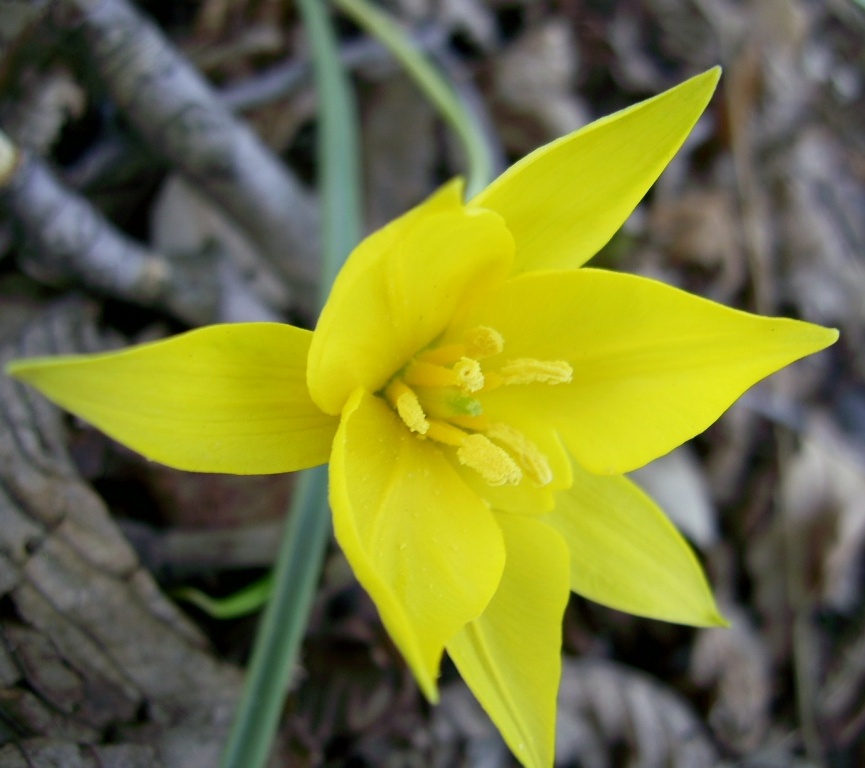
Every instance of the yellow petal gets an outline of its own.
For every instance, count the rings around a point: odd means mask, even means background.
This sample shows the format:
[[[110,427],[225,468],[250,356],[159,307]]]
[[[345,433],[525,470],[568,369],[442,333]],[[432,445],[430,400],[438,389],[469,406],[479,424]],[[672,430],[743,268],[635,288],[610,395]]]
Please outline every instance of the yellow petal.
[[[15,360],[6,368],[9,374],[34,386],[53,402],[88,421],[118,441],[154,460],[183,470],[240,474],[268,474],[297,470],[326,462],[338,420],[321,412],[310,399],[305,382],[306,360],[312,333],[276,322],[209,326],[165,340],[105,354]]]
[[[456,457],[452,455],[451,460],[455,470],[467,485],[493,509],[509,512],[534,515],[539,515],[551,511],[555,505],[553,492],[549,487],[541,488],[534,487],[525,477],[516,485],[491,485],[474,470],[460,464]]]
[[[516,241],[515,271],[555,268],[575,268],[586,262],[612,237],[658,177],[682,144],[708,103],[720,75],[720,69],[714,68],[655,97],[592,123],[580,130],[542,147],[513,166],[471,201],[470,205],[494,210],[503,216]]]
[[[751,385],[792,362],[833,344],[838,332],[799,321],[762,317],[734,310],[646,278],[583,268],[565,272],[529,273],[513,278],[474,305],[467,322],[495,327],[506,340],[503,357],[567,361],[573,369],[573,382],[553,385],[537,384],[507,386],[485,394],[483,403],[502,418],[534,418],[555,426],[577,461],[590,471],[603,474],[622,474],[664,454],[708,427]]]
[[[593,475],[575,465],[573,488],[557,493],[555,511],[541,518],[561,534],[570,550],[571,587],[576,593],[601,604],[637,615],[696,626],[714,626],[726,624],[717,609],[701,568],[689,546],[654,502],[625,477],[604,477]]]
[[[332,454],[330,496],[336,536],[357,577],[375,603],[386,628],[407,661],[427,698],[437,700],[436,680],[444,645],[467,623],[481,614],[498,586],[504,564],[504,547],[499,527],[487,506],[463,483],[437,445],[413,436],[382,400],[357,389],[347,402]]]
[[[492,212],[467,211],[461,201],[461,184],[452,182],[424,203],[364,240],[353,252],[338,277],[318,323],[310,353],[308,380],[313,400],[328,413],[339,414],[349,394],[359,385],[374,393],[415,354],[441,333],[466,295],[507,273],[512,262],[513,242],[500,217]]]
[[[500,586],[486,611],[448,643],[447,650],[465,681],[497,726],[509,747],[526,768],[549,768],[553,765],[556,700],[561,671],[561,633],[562,617],[568,598],[568,552],[560,536],[550,528],[532,518],[501,513],[497,515],[504,534],[507,558]]]

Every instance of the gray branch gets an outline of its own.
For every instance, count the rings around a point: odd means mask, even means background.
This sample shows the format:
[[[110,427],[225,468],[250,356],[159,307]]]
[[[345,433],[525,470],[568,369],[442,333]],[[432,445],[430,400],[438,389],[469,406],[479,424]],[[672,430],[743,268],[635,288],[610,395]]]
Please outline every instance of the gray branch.
[[[317,281],[318,219],[316,206],[305,190],[247,126],[233,116],[202,76],[172,47],[155,25],[141,16],[126,0],[57,0],[54,16],[58,24],[79,30],[112,98],[152,147],[228,213],[249,236],[265,258],[292,283],[300,288],[300,300]]]
[[[9,177],[0,184],[0,206],[8,212],[22,246],[21,265],[43,281],[54,284],[74,281],[103,294],[151,307],[162,308],[193,325],[215,320],[218,297],[215,267],[201,257],[182,266],[150,252],[121,233],[84,198],[64,187],[40,159],[22,152]]]

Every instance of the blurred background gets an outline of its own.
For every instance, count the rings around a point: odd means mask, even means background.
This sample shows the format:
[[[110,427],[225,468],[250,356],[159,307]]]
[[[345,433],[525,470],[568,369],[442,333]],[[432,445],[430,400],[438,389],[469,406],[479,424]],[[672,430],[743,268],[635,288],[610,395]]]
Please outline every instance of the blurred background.
[[[439,67],[480,124],[499,170],[546,142],[720,63],[725,70],[717,93],[682,151],[593,265],[648,275],[748,311],[789,316],[841,328],[841,342],[756,386],[705,434],[634,475],[684,532],[705,565],[731,629],[699,631],[626,616],[573,597],[566,613],[557,766],[564,768],[741,766],[745,768],[853,768],[865,764],[865,36],[865,6],[858,0],[392,0],[380,3]],[[1,0],[0,5],[0,126],[17,149],[0,172],[0,356],[104,349],[149,340],[204,323],[269,318],[312,326],[319,218],[315,197],[316,103],[304,31],[291,0],[188,0],[172,3],[124,0]],[[294,478],[243,478],[179,473],[149,463],[4,379],[0,380],[0,766],[215,766],[236,701],[258,614],[222,619],[172,595],[182,586],[225,597],[260,578],[273,558]],[[516,764],[452,667],[444,666],[441,706],[426,705],[338,550],[331,548],[273,765],[499,768]],[[342,55],[359,101],[367,231],[380,227],[466,168],[461,147],[415,84],[388,53],[336,10]]]

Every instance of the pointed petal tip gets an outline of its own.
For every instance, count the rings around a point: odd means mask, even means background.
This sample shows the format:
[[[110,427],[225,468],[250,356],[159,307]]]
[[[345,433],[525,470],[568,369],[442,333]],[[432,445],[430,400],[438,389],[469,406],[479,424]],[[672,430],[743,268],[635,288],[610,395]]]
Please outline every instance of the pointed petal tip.
[[[713,603],[702,617],[698,618],[694,617],[689,621],[682,621],[685,625],[703,629],[716,628],[721,628],[726,629],[731,627],[731,622],[726,619],[714,603],[714,599],[710,597]]]
[[[663,612],[648,611],[642,612],[638,609],[623,609],[628,613],[647,619],[701,629],[721,628],[726,629],[731,627],[731,622],[722,615],[715,605],[708,584],[706,584],[705,593],[703,597],[705,602],[711,601],[712,605],[694,606],[689,610],[678,611],[674,614]]]
[[[686,89],[701,93],[705,108],[715,91],[722,75],[722,69],[719,64],[709,69],[690,78],[671,90],[682,89],[684,92]]]
[[[422,693],[427,700],[432,705],[438,705],[440,702],[440,697],[436,679],[429,677],[422,679],[418,676],[417,670],[413,670],[415,678]]]
[[[715,618],[715,623],[711,626],[727,629],[732,627],[732,622],[728,620],[722,615],[718,613]]]
[[[469,201],[469,205],[496,211],[504,218],[516,241],[515,272],[551,269],[575,269],[586,263],[615,234],[679,149],[711,100],[722,71],[716,66],[650,98],[593,122],[537,149],[520,160]],[[592,179],[592,185],[584,184],[586,178]]]
[[[815,332],[813,338],[813,345],[811,349],[807,354],[814,354],[822,351],[834,345],[840,339],[840,331],[835,328],[813,325]]]
[[[664,611],[658,612],[654,610],[641,611],[638,607],[617,609],[646,619],[700,629],[722,628],[726,629],[731,627],[731,622],[723,616],[714,604],[714,599],[708,585],[706,583],[703,598],[703,605],[696,605],[684,610],[679,609],[672,613]]]
[[[797,320],[786,320],[785,324],[791,333],[790,337],[799,348],[800,352],[798,359],[820,352],[834,345],[840,337],[840,333],[838,329],[822,326],[805,321]]]
[[[46,356],[18,358],[7,361],[3,367],[3,374],[19,382],[31,386],[53,402],[53,398],[48,394],[40,384],[40,380],[47,374],[50,375],[51,369],[61,368],[66,364],[85,358],[88,355],[60,355],[56,356]]]
[[[19,381],[26,381],[27,377],[28,371],[39,366],[40,362],[44,362],[44,358],[18,358],[7,361],[3,367],[3,374]]]
[[[713,85],[716,85],[720,79],[723,73],[723,69],[721,65],[716,65],[703,73],[696,77],[703,77],[713,82]]]

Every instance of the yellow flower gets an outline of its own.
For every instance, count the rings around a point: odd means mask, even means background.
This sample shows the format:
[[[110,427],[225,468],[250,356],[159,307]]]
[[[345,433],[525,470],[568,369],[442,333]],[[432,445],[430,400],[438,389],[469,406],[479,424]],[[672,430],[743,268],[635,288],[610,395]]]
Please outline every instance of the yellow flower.
[[[570,590],[623,611],[700,626],[723,623],[693,553],[652,501],[623,476],[707,428],[746,388],[779,368],[833,343],[838,333],[794,320],[762,318],[715,304],[652,280],[580,267],[611,237],[675,153],[708,102],[719,75],[715,69],[540,149],[516,165],[466,205],[456,182],[359,244],[340,273],[314,333],[279,323],[215,326],[113,354],[17,361],[8,371],[149,458],[183,469],[244,474],[292,471],[330,461],[330,498],[337,540],[427,697],[436,701],[438,668],[445,648],[523,765],[552,766],[556,693],[560,674],[561,618]]]

